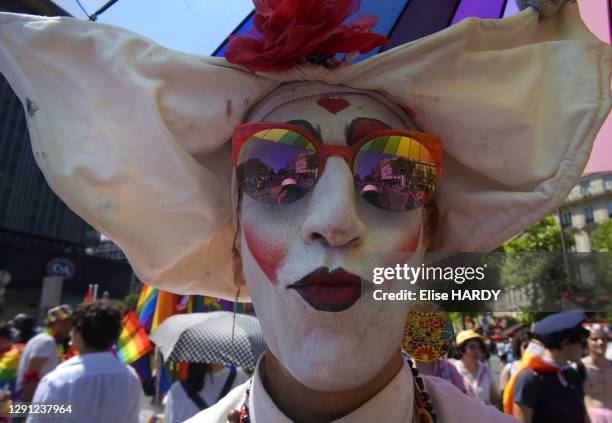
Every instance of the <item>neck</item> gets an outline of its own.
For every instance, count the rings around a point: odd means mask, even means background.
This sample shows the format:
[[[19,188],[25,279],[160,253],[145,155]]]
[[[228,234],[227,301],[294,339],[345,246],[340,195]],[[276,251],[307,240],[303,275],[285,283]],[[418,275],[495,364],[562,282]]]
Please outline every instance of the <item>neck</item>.
[[[591,352],[590,355],[592,364],[598,367],[602,367],[607,366],[609,365],[609,361],[606,359],[605,354],[599,354]]]
[[[361,406],[386,386],[400,370],[403,360],[399,350],[374,379],[362,386],[347,390],[335,392],[324,392],[311,389],[302,384],[294,378],[278,359],[267,349],[267,348],[260,366],[262,383],[277,407],[290,419],[297,422],[309,422],[332,421],[348,414]]]
[[[558,350],[553,350],[545,349],[544,351],[544,355],[552,359],[555,364],[560,368],[567,364],[567,357],[562,351]]]
[[[469,372],[475,375],[478,369],[478,361],[465,356],[461,358],[464,365]]]
[[[85,346],[83,346],[81,350],[81,348],[77,348],[79,354],[83,354],[94,353],[104,352],[106,350],[99,350]]]

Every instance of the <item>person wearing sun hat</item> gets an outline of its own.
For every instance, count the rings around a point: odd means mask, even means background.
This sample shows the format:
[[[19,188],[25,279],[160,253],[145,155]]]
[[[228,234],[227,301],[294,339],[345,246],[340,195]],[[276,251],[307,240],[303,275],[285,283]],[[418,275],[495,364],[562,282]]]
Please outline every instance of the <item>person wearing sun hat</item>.
[[[420,375],[401,360],[400,347],[405,315],[370,307],[359,286],[372,280],[372,268],[397,263],[420,266],[425,251],[490,251],[546,214],[564,199],[586,164],[593,141],[610,108],[610,47],[598,41],[582,24],[575,3],[540,2],[505,20],[467,19],[443,31],[350,65],[350,56],[384,44],[384,37],[368,32],[376,20],[365,16],[345,26],[342,22],[358,10],[358,1],[255,1],[254,25],[259,33],[232,39],[225,59],[193,56],[174,52],[121,28],[69,19],[0,14],[0,69],[25,106],[34,156],[52,188],[78,214],[121,247],[141,280],[163,289],[254,302],[267,348],[252,378],[192,420],[201,422],[373,421],[382,416],[389,422],[452,421],[460,414],[466,421],[513,422],[511,418],[466,396],[445,381]],[[301,190],[281,197],[283,179],[292,178]],[[379,190],[375,201],[358,194],[370,183]]]
[[[454,362],[455,366],[463,378],[465,384],[465,388],[468,394],[476,397],[485,404],[493,404],[500,408],[501,404],[498,391],[491,368],[483,362],[484,354],[486,350],[485,338],[474,330],[469,329],[459,332],[456,338],[457,349],[461,354],[461,359]]]
[[[27,342],[20,356],[19,364],[17,372],[16,395],[19,400],[25,402],[31,401],[37,386],[42,377],[51,372],[60,362],[59,346],[70,338],[70,332],[72,328],[71,319],[72,308],[68,305],[62,304],[48,309],[44,319],[45,331],[36,335]]]

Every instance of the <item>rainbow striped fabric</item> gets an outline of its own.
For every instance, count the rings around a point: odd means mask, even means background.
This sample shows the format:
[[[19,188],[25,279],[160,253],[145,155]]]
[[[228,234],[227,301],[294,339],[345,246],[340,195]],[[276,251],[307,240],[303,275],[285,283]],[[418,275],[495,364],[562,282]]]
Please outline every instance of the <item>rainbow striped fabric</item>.
[[[152,416],[151,416],[147,422],[148,423],[163,423],[164,416],[161,414],[156,414]]]
[[[10,349],[3,353],[0,353],[0,388],[14,390],[14,387],[19,360],[24,344],[15,344]]]
[[[45,318],[45,324],[49,325],[48,324],[63,320],[69,317],[72,312],[72,308],[66,304],[62,304],[49,309]]]
[[[117,352],[118,356],[124,363],[129,364],[135,361],[153,349],[145,330],[134,312],[131,309],[124,318],[123,322],[123,326],[117,345]]]
[[[88,304],[92,302],[93,302],[93,289],[92,285],[90,285],[83,299],[82,304]]]
[[[403,136],[383,136],[374,139],[366,143],[361,149],[361,151],[365,151],[381,153],[407,158],[412,160],[434,164],[432,156],[429,150],[422,144],[418,141],[409,137]]]
[[[142,324],[146,331],[150,330],[153,320],[158,300],[159,290],[151,286],[145,284],[142,288],[137,304],[136,313],[141,324]]]
[[[253,137],[263,140],[290,145],[297,147],[303,147],[307,150],[314,151],[315,149],[313,145],[305,138],[299,134],[293,131],[285,129],[276,128],[274,129],[265,129],[254,134]]]
[[[171,293],[166,291],[160,290],[157,295],[157,298],[155,310],[150,328],[150,332],[156,330],[159,325],[166,319],[177,313],[177,308],[179,300],[179,295]]]

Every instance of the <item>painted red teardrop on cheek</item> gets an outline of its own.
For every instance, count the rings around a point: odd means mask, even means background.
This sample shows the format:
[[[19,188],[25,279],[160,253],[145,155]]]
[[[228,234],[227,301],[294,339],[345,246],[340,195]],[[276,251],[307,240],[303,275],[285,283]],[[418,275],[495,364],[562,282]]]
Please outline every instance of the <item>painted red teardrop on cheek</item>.
[[[275,239],[267,236],[248,226],[245,226],[244,233],[247,246],[253,257],[262,270],[273,284],[277,284],[277,270],[284,260],[286,248]]]
[[[332,114],[336,114],[340,111],[350,106],[351,104],[349,101],[343,98],[338,98],[326,97],[318,100],[317,103],[318,105],[324,108]]]

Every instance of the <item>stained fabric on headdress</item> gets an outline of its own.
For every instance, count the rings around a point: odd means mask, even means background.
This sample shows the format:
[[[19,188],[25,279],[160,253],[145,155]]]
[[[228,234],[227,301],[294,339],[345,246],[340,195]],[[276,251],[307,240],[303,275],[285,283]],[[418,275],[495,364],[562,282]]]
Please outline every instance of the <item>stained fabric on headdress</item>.
[[[74,211],[121,247],[141,280],[173,292],[206,294],[231,299],[236,295],[232,272],[233,212],[230,199],[231,170],[229,140],[233,128],[244,120],[250,109],[282,83],[310,81],[378,92],[402,108],[419,127],[442,138],[444,175],[437,190],[438,223],[433,249],[447,251],[488,251],[544,216],[563,200],[583,170],[593,141],[609,110],[611,48],[597,40],[581,22],[576,5],[568,3],[555,14],[546,18],[531,8],[509,18],[498,20],[466,19],[448,29],[351,65],[331,69],[306,63],[283,72],[252,73],[223,59],[193,56],[168,50],[138,35],[111,26],[65,18],[46,18],[0,13],[0,69],[24,104],[35,158],[52,188]],[[249,298],[243,288],[240,300]]]

